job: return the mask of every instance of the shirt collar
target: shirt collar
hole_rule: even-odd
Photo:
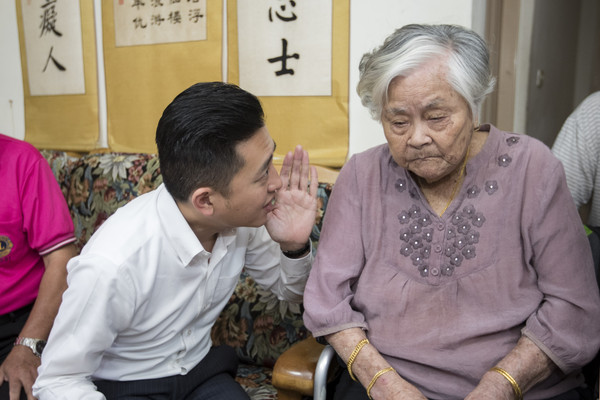
[[[193,259],[199,256],[209,259],[210,253],[205,251],[203,247],[179,209],[174,199],[162,183],[157,189],[157,214],[159,218],[161,226],[165,236],[177,254],[183,266],[187,267]]]

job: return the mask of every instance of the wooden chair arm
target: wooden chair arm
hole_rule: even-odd
[[[309,396],[313,396],[314,384],[314,375],[318,359],[325,346],[319,343],[311,336],[293,345],[279,357],[274,366],[272,377],[272,383],[278,392],[278,399],[285,400],[300,399],[302,395]]]

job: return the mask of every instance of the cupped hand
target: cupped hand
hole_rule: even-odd
[[[318,178],[316,168],[309,165],[309,155],[299,144],[293,152],[288,152],[284,159],[280,174],[283,183],[276,196],[276,204],[274,209],[267,217],[266,227],[272,239],[280,244],[282,250],[287,251],[299,250],[305,245],[309,238],[315,221],[317,209],[317,200]]]

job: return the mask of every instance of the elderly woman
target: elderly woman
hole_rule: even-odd
[[[378,49],[362,58],[358,91],[364,105],[382,123],[387,143],[353,156],[342,169],[329,203],[317,257],[305,291],[305,324],[316,337],[325,337],[346,365],[334,395],[340,399],[579,399],[582,382],[580,368],[594,357],[600,345],[600,303],[588,242],[565,182],[564,170],[548,149],[537,140],[478,124],[478,113],[483,99],[493,88],[486,45],[476,33],[457,26],[408,25],[396,31]]]

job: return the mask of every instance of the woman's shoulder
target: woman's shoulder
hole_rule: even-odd
[[[364,179],[380,173],[382,165],[388,165],[391,160],[391,155],[387,144],[381,144],[355,154],[351,156],[342,169],[340,175],[345,175],[349,174],[356,175],[359,179]]]
[[[551,154],[550,148],[540,140],[532,136],[530,136],[524,133],[517,133],[501,130],[491,125],[490,131],[490,135],[498,144],[499,151],[507,150],[512,150],[515,152],[522,152],[528,154],[540,153],[541,154]]]
[[[353,155],[351,158],[355,158],[361,160],[370,160],[372,161],[375,157],[379,158],[383,156],[390,156],[389,148],[387,143],[383,143],[362,151]]]

